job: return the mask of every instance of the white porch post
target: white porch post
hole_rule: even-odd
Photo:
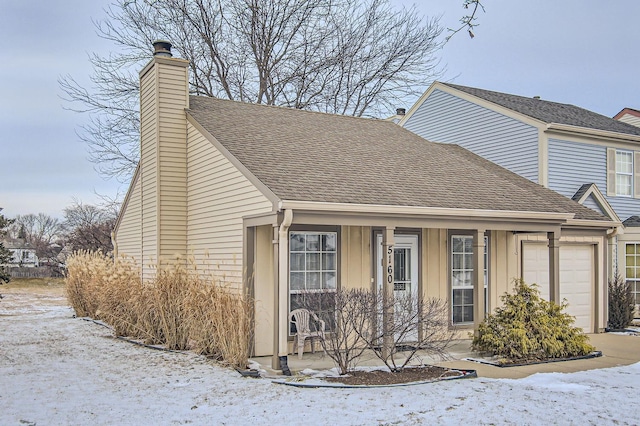
[[[279,306],[278,322],[275,324],[278,331],[278,356],[288,356],[288,341],[289,313],[288,309],[289,293],[289,244],[288,231],[293,219],[293,214],[292,210],[284,210],[284,217],[279,229],[278,258],[278,294],[277,299]]]
[[[473,232],[473,275],[472,279],[473,285],[474,322],[474,329],[477,330],[480,324],[485,319],[484,278],[485,263],[484,260],[485,240],[484,235],[485,231],[480,229]]]
[[[383,249],[383,272],[382,276],[383,282],[383,293],[382,297],[383,311],[382,325],[383,337],[383,344],[382,351],[385,358],[389,356],[393,345],[394,338],[393,334],[394,312],[393,296],[394,286],[394,227],[386,227],[383,233],[383,239],[382,243]]]
[[[559,303],[560,301],[560,246],[559,242],[560,236],[560,231],[547,232],[549,252],[549,294],[550,300]]]
[[[273,225],[272,244],[273,242],[273,265],[274,299],[273,334],[273,344],[272,367],[275,370],[280,370],[281,367],[278,355],[279,349],[279,329],[278,325],[279,317],[279,244],[279,229],[278,225]]]

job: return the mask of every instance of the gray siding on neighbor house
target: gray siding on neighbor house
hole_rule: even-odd
[[[538,132],[536,128],[509,117],[436,89],[431,94],[406,122],[403,127],[430,141],[445,143],[455,143],[497,164],[533,181],[538,183]]]
[[[607,173],[606,162],[607,155],[605,146],[588,144],[555,139],[549,139],[548,147],[549,167],[549,188],[554,190],[568,197],[572,197],[581,186],[586,183],[595,183],[621,219],[624,220],[630,216],[640,214],[640,199],[625,197],[610,197],[606,196]]]

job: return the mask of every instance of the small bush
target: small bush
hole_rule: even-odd
[[[608,325],[608,329],[619,330],[628,327],[634,319],[634,314],[635,306],[631,283],[626,281],[616,272],[613,278],[610,278],[608,282],[608,308],[609,312]]]
[[[146,282],[142,281],[140,268],[125,259],[114,261],[98,252],[77,252],[68,261],[68,273],[66,281],[66,290],[69,301],[78,316],[86,316],[102,320],[113,327],[116,335],[138,339],[150,344],[160,344],[170,349],[193,349],[204,355],[210,356],[235,367],[245,368],[248,361],[248,344],[250,337],[252,300],[227,290],[223,284],[213,279],[204,279],[198,275],[195,266],[187,268],[179,264],[158,270],[155,279]]]
[[[522,280],[515,280],[515,293],[502,295],[503,305],[481,323],[473,339],[472,350],[493,354],[511,361],[527,361],[588,355],[595,348],[588,343],[588,337],[582,333],[582,329],[573,326],[575,318],[565,313],[566,303],[558,304],[542,299],[536,287],[528,285]]]

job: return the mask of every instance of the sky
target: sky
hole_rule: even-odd
[[[114,197],[126,194],[127,184],[101,178],[88,159],[87,148],[75,133],[87,118],[83,115],[65,110],[58,78],[69,74],[82,83],[87,83],[92,70],[87,56],[91,52],[107,54],[114,49],[113,45],[97,36],[92,20],[101,20],[109,0],[20,0],[0,0],[0,35],[4,59],[0,71],[0,204],[6,217],[41,212],[61,219],[64,208],[76,201],[90,204],[100,202],[100,196]],[[473,40],[464,31],[457,34],[438,52],[444,71],[441,80],[473,87],[573,104],[611,117],[625,107],[640,109],[640,87],[637,76],[640,65],[638,50],[640,2],[636,0],[619,0],[608,2],[593,0],[540,0],[534,1],[484,0],[485,11],[479,13]],[[468,12],[462,8],[463,0],[420,0],[415,8],[424,16],[439,16],[444,28],[456,28],[461,17]],[[392,5],[409,7],[415,3],[411,0],[392,0]],[[416,99],[407,99],[405,107],[409,108]]]

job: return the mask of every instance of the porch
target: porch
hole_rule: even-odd
[[[502,368],[470,361],[464,361],[463,358],[479,358],[478,354],[471,351],[470,346],[471,340],[458,340],[450,347],[449,354],[452,359],[445,361],[433,359],[427,356],[416,358],[426,364],[431,364],[451,368],[476,370],[479,377],[488,378],[503,378],[514,379],[523,378],[538,373],[567,373],[635,364],[640,361],[640,336],[625,335],[610,333],[589,334],[590,343],[603,353],[602,357],[580,360],[546,363],[523,366]],[[329,369],[334,367],[333,361],[320,350],[314,354],[305,353],[303,359],[299,360],[295,354],[289,354],[288,359],[289,368],[294,375],[306,369],[321,370]],[[250,358],[262,366],[269,376],[280,376],[282,371],[271,369],[271,356]],[[371,353],[365,353],[357,366],[382,366],[381,362]]]

